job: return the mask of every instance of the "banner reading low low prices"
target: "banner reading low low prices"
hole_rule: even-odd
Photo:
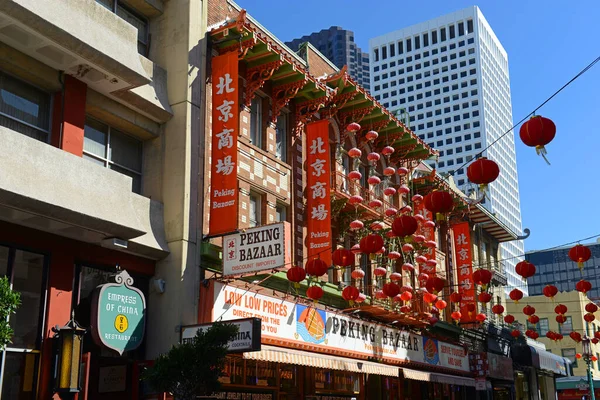
[[[306,191],[307,200],[306,205],[307,231],[306,244],[308,251],[308,259],[319,258],[327,263],[327,265],[331,265],[331,220],[330,187],[331,175],[330,164],[329,123],[326,119],[306,125],[306,150],[307,154],[306,161],[307,184]]]
[[[424,221],[419,223],[418,228],[415,234],[424,236],[426,241],[435,241],[435,228],[429,228],[424,226],[424,222],[427,221],[433,220],[433,216],[432,212],[426,209],[423,200],[415,206],[415,214],[421,214],[425,218]],[[425,273],[431,277],[436,275],[436,266],[433,265],[431,266],[424,264],[420,264],[419,273]],[[428,247],[423,250],[423,255],[429,260],[436,260],[436,250]]]
[[[468,222],[463,222],[452,226],[454,254],[454,262],[457,270],[458,284],[458,290],[462,297],[460,311],[462,315],[461,322],[466,323],[475,322],[476,311],[469,314],[467,308],[467,304],[475,304],[476,300],[476,294],[472,270],[472,248],[469,224]]]
[[[239,128],[238,85],[238,51],[233,51],[212,58],[212,147],[210,207],[209,235],[217,235],[230,233],[236,230],[238,226],[238,197],[237,174],[237,156],[238,146],[237,141]]]

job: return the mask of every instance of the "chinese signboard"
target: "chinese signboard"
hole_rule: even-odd
[[[262,341],[285,346],[309,346],[310,351],[328,353],[336,350],[353,353],[358,357],[375,357],[388,360],[392,362],[409,361],[469,372],[469,364],[467,354],[464,348],[427,337],[354,318],[344,315],[251,292],[247,290],[216,283],[213,310],[213,320],[220,317],[224,320],[253,317],[262,319]]]
[[[435,228],[424,226],[424,222],[427,221],[433,220],[433,216],[432,212],[426,209],[423,200],[415,206],[415,213],[420,214],[424,217],[424,221],[420,222],[417,230],[415,234],[424,236],[426,241],[435,241]],[[429,276],[435,276],[436,272],[436,266],[423,263],[420,266],[419,272],[426,274]],[[423,255],[429,260],[436,260],[436,250],[432,248],[428,247],[423,250]]]
[[[461,320],[462,323],[474,322],[476,313],[474,312],[469,313],[467,309],[467,304],[476,304],[476,294],[472,271],[472,248],[469,224],[468,222],[463,222],[452,226],[454,253],[454,262],[456,267],[458,280],[458,290],[462,297],[460,311],[462,315]]]
[[[238,102],[238,51],[233,51],[212,58],[212,135],[210,209],[209,231],[211,235],[216,235],[228,233],[235,231],[238,225],[238,200],[237,161],[239,121]]]
[[[116,283],[110,283],[99,286],[96,290],[92,306],[92,334],[96,342],[121,354],[138,348],[142,342],[145,330],[145,312],[146,308],[144,294],[138,289],[133,286],[133,279],[125,270],[115,276]]]
[[[228,342],[228,351],[232,353],[241,352],[261,351],[261,320],[258,318],[247,318],[228,321],[227,322],[238,327],[238,332],[235,338]],[[181,333],[181,342],[184,343],[193,339],[196,335],[198,331],[208,330],[214,324],[200,324],[202,325],[183,326]]]
[[[308,259],[319,258],[331,266],[331,216],[330,193],[330,183],[331,177],[329,135],[329,123],[326,119],[306,125],[306,145],[307,151],[306,164],[307,184],[306,191],[307,201],[306,205],[307,231],[306,244],[308,251]]]
[[[290,264],[291,260],[290,243],[291,243],[290,234],[289,223],[285,222],[273,224],[245,230],[244,232],[224,237],[223,242],[223,275],[227,276],[247,273],[283,267]]]

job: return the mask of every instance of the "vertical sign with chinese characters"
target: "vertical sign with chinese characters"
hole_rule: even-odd
[[[475,311],[469,315],[467,308],[467,304],[476,304],[476,294],[472,271],[472,247],[469,224],[468,222],[463,222],[452,226],[454,251],[454,262],[456,266],[458,285],[458,291],[462,296],[460,313],[462,313],[461,322],[475,322]]]
[[[420,214],[424,217],[423,221],[419,223],[419,226],[415,234],[424,236],[426,241],[435,241],[435,228],[431,228],[424,226],[424,222],[427,221],[433,220],[433,216],[432,212],[426,209],[423,200],[415,206],[415,215]],[[420,264],[419,272],[424,273],[430,276],[435,276],[436,272],[436,266],[434,265]],[[429,260],[436,260],[436,250],[432,248],[426,247],[422,252],[425,257]]]
[[[237,170],[237,153],[238,149],[237,140],[239,128],[238,85],[238,51],[233,51],[212,58],[212,148],[210,206],[211,211],[209,229],[210,235],[218,235],[233,232],[238,228],[238,193]]]
[[[330,157],[329,134],[329,124],[327,120],[314,122],[306,125],[306,163],[307,185],[305,193],[307,197],[306,207],[307,229],[306,245],[308,252],[308,259],[319,258],[331,266],[331,216],[330,193]]]

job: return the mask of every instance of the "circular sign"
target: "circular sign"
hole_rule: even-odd
[[[125,315],[121,314],[120,314],[116,316],[114,325],[116,330],[120,333],[124,332],[128,329],[129,323],[128,324],[128,319]]]

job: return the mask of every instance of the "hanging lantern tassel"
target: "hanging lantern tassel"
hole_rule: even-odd
[[[537,155],[541,155],[545,161],[548,165],[552,165],[551,164],[547,158],[546,156],[547,152],[544,145],[539,145],[535,147]]]

